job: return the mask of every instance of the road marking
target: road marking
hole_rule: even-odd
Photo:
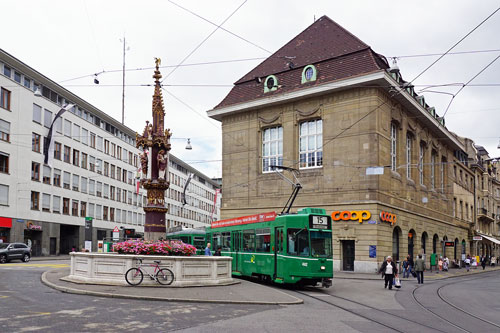
[[[308,295],[308,296],[321,297],[327,297],[332,296],[328,294],[318,293],[304,293]]]
[[[0,295],[0,298],[7,298],[11,296]]]

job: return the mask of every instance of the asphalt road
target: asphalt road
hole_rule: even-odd
[[[0,264],[0,332],[119,332],[131,330],[139,332],[154,331],[210,332],[329,332],[499,332],[500,328],[491,324],[500,325],[500,297],[500,271],[477,275],[429,282],[417,288],[416,282],[405,282],[402,289],[389,291],[383,288],[383,280],[335,280],[331,289],[313,288],[298,290],[287,289],[283,291],[304,299],[304,304],[287,306],[205,304],[162,302],[103,298],[62,293],[49,288],[40,282],[41,272],[68,264],[68,261],[58,261]],[[446,301],[482,319],[473,317],[453,307]]]

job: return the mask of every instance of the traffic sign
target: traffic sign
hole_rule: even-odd
[[[119,232],[119,229],[116,225],[115,228],[114,227],[113,232]]]

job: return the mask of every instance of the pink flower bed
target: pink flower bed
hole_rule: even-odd
[[[181,241],[176,240],[158,241],[129,240],[124,242],[115,243],[113,246],[113,252],[117,252],[121,254],[153,255],[189,256],[196,254],[196,248],[190,244],[186,244]]]

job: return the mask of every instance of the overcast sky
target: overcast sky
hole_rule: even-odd
[[[403,78],[409,81],[435,60],[437,56],[407,57],[401,56],[443,53],[499,7],[499,1],[446,1],[424,0],[412,2],[402,1],[295,1],[291,0],[189,1],[118,1],[86,0],[64,1],[11,1],[2,1],[0,26],[1,48],[115,118],[121,120],[122,42],[124,35],[130,49],[126,53],[126,79],[125,124],[138,132],[142,130],[146,120],[150,120],[153,88],[139,85],[152,84],[154,57],[160,57],[164,66],[174,66],[183,62],[165,81],[166,126],[173,131],[172,153],[211,177],[221,177],[221,132],[219,123],[208,118],[205,114],[223,99],[237,80],[311,24],[315,18],[327,15],[381,54],[390,57],[399,56],[398,62]],[[497,146],[500,139],[500,59],[488,68],[456,96],[446,115],[446,125],[449,130],[470,138],[487,149],[492,157],[500,156]],[[467,82],[498,56],[500,51],[446,56],[416,81],[417,91],[425,86]],[[500,50],[500,11],[455,48],[452,52]],[[426,101],[442,115],[451,99],[450,94],[425,93]],[[178,7],[174,2],[212,22],[219,24],[228,31],[220,29],[187,11]],[[454,93],[461,87],[440,87],[427,90]],[[186,138],[191,138],[193,151],[184,150]],[[93,84],[93,74],[105,71],[98,76],[100,85]],[[161,68],[164,78],[175,67]],[[220,62],[216,64],[199,64],[208,62]]]

